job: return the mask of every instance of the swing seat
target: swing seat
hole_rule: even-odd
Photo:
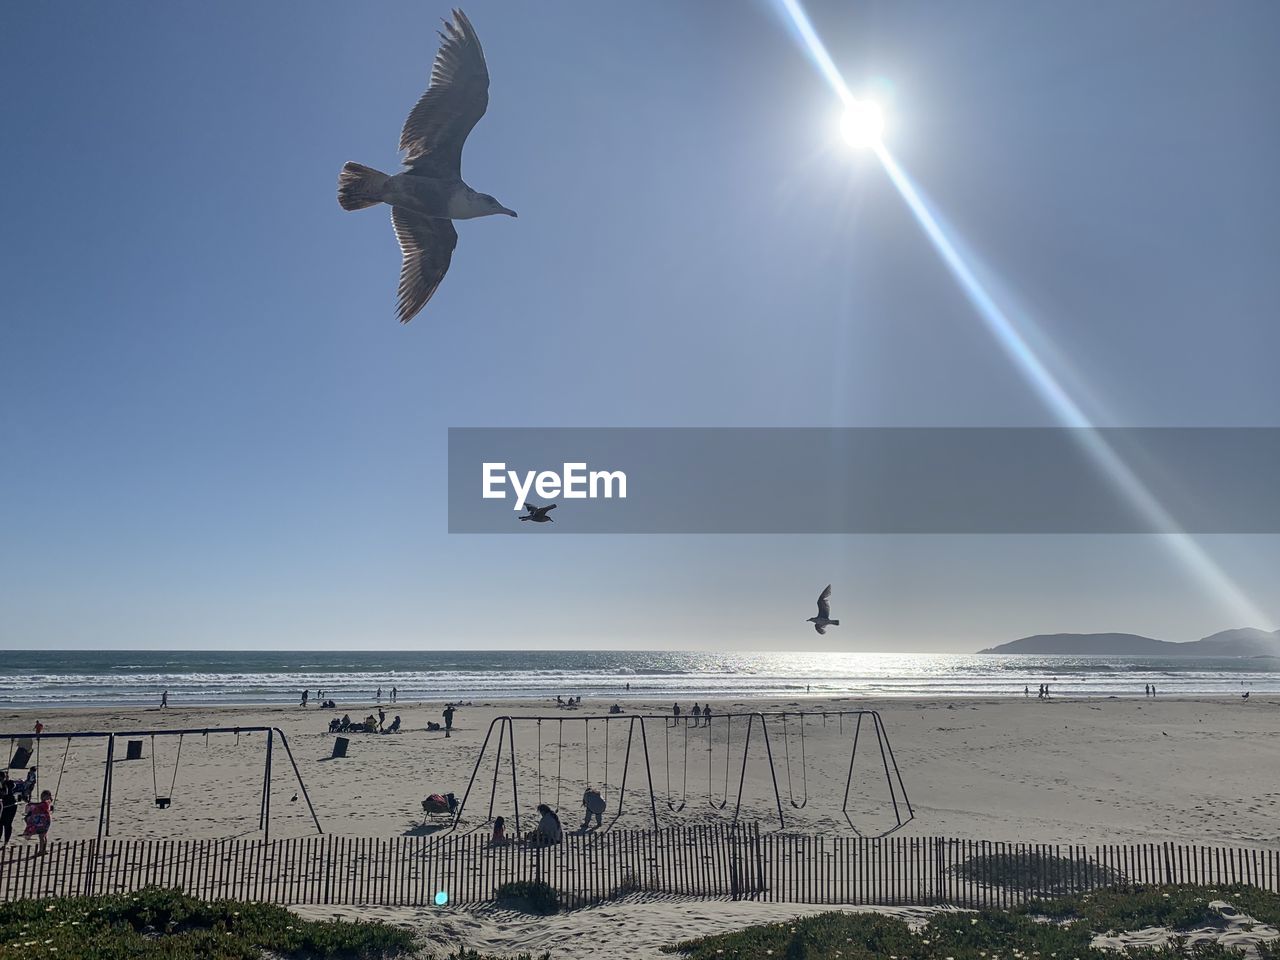
[[[160,809],[165,809],[169,808],[171,801],[171,797],[158,797],[155,798],[155,806]]]

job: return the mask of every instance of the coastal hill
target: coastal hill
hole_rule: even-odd
[[[978,651],[983,654],[1083,655],[1239,657],[1280,656],[1280,631],[1269,632],[1253,628],[1242,628],[1219,632],[1197,641],[1176,643],[1128,633],[1060,634],[1034,635]]]

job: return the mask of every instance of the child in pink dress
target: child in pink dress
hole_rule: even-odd
[[[50,791],[46,790],[41,793],[39,802],[28,802],[24,817],[26,825],[24,832],[25,837],[38,836],[40,845],[39,855],[43,855],[46,851],[47,843],[47,834],[51,824],[52,804],[52,795]]]

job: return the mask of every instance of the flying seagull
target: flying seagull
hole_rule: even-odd
[[[360,210],[383,202],[391,206],[392,223],[403,255],[398,294],[399,321],[407,323],[428,303],[448,269],[458,237],[451,221],[498,214],[518,216],[491,196],[474,191],[461,179],[460,164],[465,139],[487,109],[489,77],[481,45],[469,19],[457,8],[440,35],[443,41],[435,58],[428,87],[407,118],[399,140],[406,169],[392,176],[354,162],[345,163],[339,178],[338,199],[345,211]]]
[[[525,507],[529,514],[518,518],[521,521],[531,521],[537,523],[555,522],[547,513],[556,508],[556,504],[552,504],[542,507],[538,507],[531,503],[526,503]]]
[[[817,601],[818,615],[807,620],[813,623],[818,634],[825,635],[826,627],[838,625],[841,621],[830,619],[830,608],[829,599],[831,595],[831,587],[829,584],[821,593]]]

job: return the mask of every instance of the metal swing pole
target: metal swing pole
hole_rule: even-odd
[[[647,744],[647,734],[644,719],[644,717],[640,717],[640,723],[647,776],[650,796],[651,808],[651,813],[655,832],[659,830],[656,806],[656,801],[652,779],[652,775],[650,759]]]
[[[114,754],[115,735],[111,734],[108,739],[99,817],[97,836],[99,842],[103,839],[104,830],[109,834],[109,803]]]
[[[300,790],[307,805],[318,833],[324,833],[295,759],[293,755],[286,735],[280,729],[274,731],[279,734],[282,745],[290,762],[299,785]],[[271,771],[268,767],[268,776]]]
[[[631,716],[629,724],[627,742],[624,754],[624,767],[618,792],[618,801],[615,814],[610,823],[611,828],[622,815],[627,775],[629,767],[629,760],[635,724],[637,717]]]
[[[494,818],[494,805],[496,801],[496,793],[500,770],[504,734],[507,726],[511,721],[511,717],[502,717],[500,721],[494,771],[491,789],[491,796],[487,816],[487,822]],[[517,822],[517,831],[520,826]]]
[[[507,727],[510,752],[513,798],[513,805],[515,813],[517,836],[522,836],[517,780],[517,758],[514,740],[514,722],[509,722]]]
[[[271,734],[268,732],[267,747],[267,751],[264,763],[264,768],[263,783],[260,803],[259,830],[264,830],[266,821],[267,811],[267,800],[269,789],[271,754]]]
[[[270,825],[270,789],[271,769],[274,735],[274,730],[268,730],[267,741],[264,786],[264,814],[263,835],[264,842],[269,841]]]
[[[469,795],[473,787],[483,760],[484,753],[492,736],[494,726],[498,724],[502,718],[495,718],[491,722],[477,757],[469,783],[462,800],[455,812],[452,830],[456,830]]]

